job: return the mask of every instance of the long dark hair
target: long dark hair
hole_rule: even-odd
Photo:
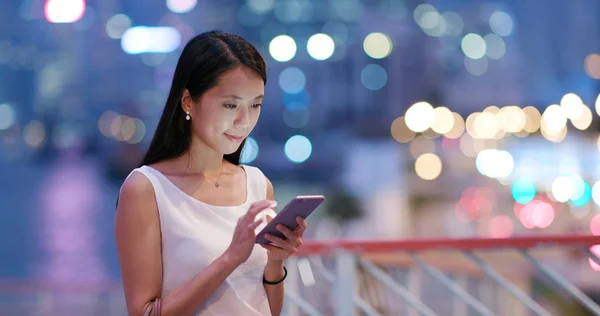
[[[238,35],[219,31],[209,31],[196,36],[188,42],[182,52],[177,64],[172,83],[171,89],[159,122],[147,152],[139,166],[148,165],[180,156],[188,150],[192,137],[191,126],[190,122],[185,120],[185,114],[181,106],[181,99],[186,88],[188,90],[193,100],[197,101],[203,93],[217,85],[220,75],[233,68],[240,66],[248,67],[260,75],[266,85],[267,80],[265,63],[261,55],[253,45]],[[231,154],[224,155],[224,159],[232,164],[239,165],[241,152],[245,143],[244,139],[237,151]]]

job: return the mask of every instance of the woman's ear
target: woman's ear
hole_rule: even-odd
[[[192,111],[192,107],[193,101],[188,89],[184,89],[184,90],[183,94],[181,98],[181,102],[182,110],[187,113],[191,113]]]

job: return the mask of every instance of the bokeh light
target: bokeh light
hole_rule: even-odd
[[[438,107],[434,109],[434,121],[432,124],[431,129],[437,133],[441,134],[445,134],[451,132],[454,126],[454,116],[452,112],[446,107]]]
[[[304,89],[306,84],[306,77],[303,71],[296,67],[288,67],[281,72],[279,76],[279,85],[284,92],[292,94],[298,93]]]
[[[506,52],[506,45],[503,39],[499,36],[495,34],[487,34],[484,38],[486,45],[487,51],[486,49],[486,54],[488,58],[493,59],[499,59],[503,58]]]
[[[0,130],[5,130],[9,128],[15,124],[16,120],[16,114],[13,108],[10,104],[0,104]]]
[[[435,120],[435,111],[431,104],[427,102],[417,102],[407,109],[405,116],[406,123],[409,129],[415,132],[422,132],[430,128],[433,124]]]
[[[512,189],[512,195],[515,201],[520,204],[526,204],[532,201],[535,197],[537,193],[536,186],[534,182],[531,178],[527,177],[519,177],[513,182]]]
[[[374,59],[381,59],[386,57],[391,54],[393,45],[391,40],[385,33],[371,33],[364,39],[363,44],[363,48],[366,54],[370,57]]]
[[[498,35],[505,37],[510,35],[513,31],[514,25],[512,18],[506,13],[501,11],[497,11],[492,13],[489,19],[489,24],[492,31]]]
[[[507,238],[511,236],[515,227],[511,218],[505,215],[498,215],[490,219],[489,226],[489,233],[491,238]]]
[[[415,162],[415,171],[417,175],[421,178],[425,180],[433,180],[437,178],[441,174],[442,170],[442,162],[440,158],[436,155],[432,153],[426,153],[417,158]]]
[[[406,117],[402,116],[397,118],[392,122],[391,129],[391,134],[393,138],[397,141],[401,143],[405,143],[409,142],[415,138],[416,133],[409,129],[405,122],[405,118]]]
[[[521,207],[517,215],[521,223],[524,227],[529,229],[538,228],[546,228],[550,226],[553,222],[555,218],[555,210],[553,206],[549,203],[544,201],[534,200],[533,201]]]
[[[46,0],[45,4],[44,9],[45,16],[47,21],[53,23],[72,23],[80,20],[84,16],[86,9],[86,4],[84,0]]]
[[[181,35],[177,29],[170,27],[156,27],[136,26],[126,30],[121,39],[121,46],[124,52],[128,54],[159,53],[169,53],[175,51],[179,46],[181,42]]]
[[[284,147],[285,156],[286,156],[288,160],[294,163],[301,163],[307,160],[311,156],[312,152],[312,145],[309,139],[302,135],[294,135],[287,140]]]
[[[245,143],[245,144],[242,150],[240,158],[240,162],[244,164],[248,164],[254,161],[257,157],[259,153],[259,147],[257,141],[253,138],[251,137],[247,137]]]
[[[487,52],[487,46],[485,40],[480,35],[473,33],[469,33],[462,38],[461,44],[461,48],[464,54],[468,57],[472,59],[479,59],[485,56]]]
[[[376,64],[370,64],[365,66],[361,72],[361,81],[366,88],[370,90],[379,90],[385,86],[387,82],[387,73],[385,69],[381,66]]]
[[[296,55],[297,47],[296,43],[293,38],[287,35],[279,35],[272,39],[269,45],[269,52],[273,59],[279,62],[286,62],[291,60]]]
[[[325,60],[329,58],[333,55],[335,48],[335,44],[333,40],[328,34],[319,33],[311,36],[307,43],[307,50],[309,54],[313,59],[318,60]]]
[[[172,12],[181,14],[182,13],[186,13],[192,10],[193,10],[197,3],[197,0],[166,0],[166,4],[168,9]]]
[[[107,35],[108,36],[113,39],[120,39],[127,29],[129,29],[132,25],[132,21],[127,15],[123,14],[116,14],[108,19],[105,28]]]
[[[512,156],[509,152],[503,150],[491,149],[485,149],[480,151],[477,155],[476,160],[476,167],[479,172],[483,175],[487,176],[491,178],[504,178],[509,176],[512,172],[514,168],[514,160]]]

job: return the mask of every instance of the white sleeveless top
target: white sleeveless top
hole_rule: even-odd
[[[217,206],[206,204],[184,193],[159,171],[149,166],[143,166],[132,171],[141,173],[149,179],[153,186],[159,213],[162,238],[162,253],[163,273],[162,296],[166,295],[191,279],[225,252],[231,241],[238,218],[245,214],[253,202],[266,199],[267,186],[265,176],[258,168],[243,165],[246,175],[247,198],[243,204],[236,206]],[[262,281],[267,258],[266,250],[256,244],[252,253],[248,260],[237,268],[209,298],[196,314],[197,316],[222,315],[271,315],[268,301]],[[266,224],[261,224],[255,232],[259,232]],[[276,216],[273,211],[269,216]]]

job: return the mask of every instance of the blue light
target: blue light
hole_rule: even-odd
[[[296,135],[289,138],[285,144],[284,149],[285,154],[288,159],[289,160],[294,163],[301,163],[307,160],[310,156],[312,152],[312,145],[310,141],[307,137],[300,135]]]
[[[281,72],[279,78],[279,85],[284,92],[293,94],[301,92],[305,88],[306,82],[306,78],[304,72],[300,69],[296,67],[288,67]]]
[[[288,93],[285,93],[284,96],[283,100],[285,107],[289,110],[295,110],[299,109],[304,108],[309,104],[309,96],[305,89],[300,91],[300,92],[292,94]]]
[[[583,182],[583,192],[580,196],[575,199],[571,199],[571,201],[575,206],[580,207],[581,207],[587,204],[590,200],[592,196],[592,190],[588,182],[584,181]]]
[[[241,153],[240,162],[244,164],[246,164],[250,163],[256,159],[258,155],[259,149],[257,142],[251,137],[247,137],[246,141]]]
[[[381,66],[377,64],[370,64],[365,66],[361,72],[361,81],[366,88],[370,90],[379,90],[385,86],[387,82],[387,73],[385,69]]]
[[[536,194],[536,188],[535,184],[533,180],[527,177],[520,177],[516,179],[512,186],[512,195],[515,201],[520,204],[526,204],[532,201]]]

